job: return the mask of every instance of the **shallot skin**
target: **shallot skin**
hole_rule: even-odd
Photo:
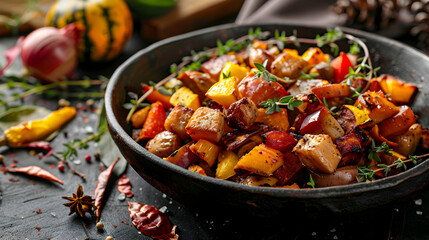
[[[44,82],[52,82],[59,81],[71,75],[76,68],[78,63],[77,51],[77,38],[79,35],[81,30],[74,24],[70,24],[61,29],[59,29],[52,27],[43,27],[35,30],[28,35],[23,41],[21,49],[21,57],[23,64],[29,73],[36,78]]]

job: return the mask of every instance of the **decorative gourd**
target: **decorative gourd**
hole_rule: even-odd
[[[79,59],[82,61],[101,62],[110,60],[117,56],[122,50],[131,37],[133,29],[133,23],[130,11],[126,3],[122,0],[59,0],[51,7],[46,16],[45,25],[61,28],[70,23],[77,22],[86,29],[81,36],[78,45]]]

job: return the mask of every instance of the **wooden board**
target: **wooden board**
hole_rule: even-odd
[[[180,0],[177,4],[170,12],[163,16],[156,18],[142,20],[142,33],[145,38],[155,41],[208,26],[229,16],[238,12],[245,0]]]

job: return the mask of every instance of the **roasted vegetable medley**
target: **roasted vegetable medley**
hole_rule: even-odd
[[[291,188],[325,187],[371,181],[400,173],[427,156],[414,156],[416,149],[425,153],[429,147],[429,131],[417,123],[418,118],[410,107],[417,86],[390,75],[376,75],[377,69],[372,67],[368,50],[362,40],[332,28],[325,35],[310,39],[303,39],[276,32],[273,38],[266,38],[268,34],[257,30],[242,38],[224,43],[219,42],[216,48],[202,51],[184,59],[182,63],[172,66],[173,74],[155,85],[141,83],[143,96],[138,101],[132,100],[134,107],[130,112],[129,119],[133,127],[133,138],[146,147],[148,151],[171,163],[200,174],[254,186],[265,186]],[[344,49],[338,54],[338,41],[350,40],[350,49]],[[301,52],[293,47],[299,43],[314,44]]]

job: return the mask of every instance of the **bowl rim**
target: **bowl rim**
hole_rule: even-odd
[[[314,26],[307,24],[290,24],[265,22],[256,24],[237,24],[233,23],[220,25],[202,29],[179,35],[156,42],[145,48],[140,50],[129,58],[116,69],[108,83],[105,94],[105,102],[106,116],[109,127],[117,136],[121,136],[123,142],[157,166],[165,169],[185,176],[197,181],[202,181],[209,184],[219,185],[221,187],[230,188],[236,190],[243,190],[252,193],[274,195],[277,197],[297,197],[307,199],[315,199],[335,197],[348,196],[365,192],[377,191],[392,188],[411,178],[417,177],[423,172],[429,170],[429,158],[407,170],[396,175],[370,182],[355,183],[350,185],[338,186],[310,189],[299,189],[251,186],[207,176],[203,176],[176,165],[168,162],[157,156],[150,153],[141,145],[132,139],[132,138],[119,123],[113,112],[112,104],[112,93],[121,75],[130,64],[137,62],[140,57],[145,54],[161,47],[166,44],[185,40],[189,38],[212,33],[218,31],[234,28],[266,27],[279,26],[297,28],[301,27],[322,30],[329,28],[333,28],[333,26]],[[380,42],[388,43],[416,55],[426,59],[429,64],[429,57],[420,51],[412,47],[389,38],[355,29],[340,26],[339,28],[344,32],[356,35],[360,38],[370,38]]]

